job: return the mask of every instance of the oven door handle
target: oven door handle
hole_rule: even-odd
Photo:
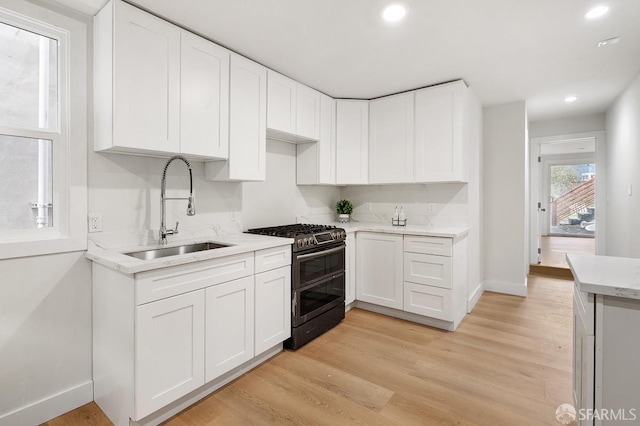
[[[318,257],[327,255],[335,252],[342,251],[346,248],[343,244],[342,246],[327,250],[312,253],[308,254],[300,255],[297,256],[297,260],[302,260],[314,257]]]

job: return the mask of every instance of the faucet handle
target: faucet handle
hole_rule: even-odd
[[[176,221],[176,225],[174,231],[173,229],[173,234],[178,234],[178,231],[179,221]]]

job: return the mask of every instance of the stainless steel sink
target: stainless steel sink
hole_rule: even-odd
[[[211,242],[203,242],[205,243],[190,244],[172,247],[160,248],[146,250],[126,253],[123,253],[129,256],[144,260],[151,260],[165,257],[197,252],[229,247],[229,245]]]

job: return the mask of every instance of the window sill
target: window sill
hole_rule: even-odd
[[[54,237],[49,239],[42,239],[27,241],[28,240],[9,242],[4,242],[0,243],[0,260],[17,258],[34,256],[47,255],[71,252],[86,251],[87,247],[87,243],[86,236],[83,240],[79,240],[67,237]]]

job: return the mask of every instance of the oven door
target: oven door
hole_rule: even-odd
[[[296,327],[310,320],[339,305],[344,305],[345,295],[345,281],[344,270],[340,273],[326,278],[322,280],[298,289],[294,289],[292,296],[292,326]]]
[[[345,244],[341,243],[335,246],[318,248],[311,251],[299,254],[294,254],[293,263],[293,281],[292,285],[294,290],[300,288],[308,286],[312,283],[326,279],[337,274],[344,273],[345,265]]]

